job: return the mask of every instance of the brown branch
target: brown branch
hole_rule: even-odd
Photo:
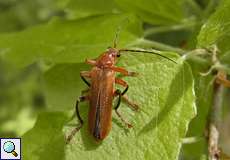
[[[209,149],[208,147],[209,155],[209,160],[219,160],[220,158],[220,151],[218,146],[219,138],[219,126],[221,114],[221,110],[223,98],[223,94],[224,88],[221,84],[216,83],[215,82],[214,87],[213,104],[210,111],[210,115],[209,130],[209,136],[208,143]]]
[[[209,160],[220,160],[220,150],[218,146],[219,142],[219,129],[221,118],[222,106],[224,90],[224,87],[226,84],[227,79],[225,78],[227,77],[225,72],[218,70],[218,72],[215,79],[213,87],[214,87],[213,100],[213,102],[210,110],[209,119],[208,146],[209,156]],[[213,51],[212,59],[212,63],[215,65],[220,63],[217,56],[218,50],[217,46],[214,46]]]

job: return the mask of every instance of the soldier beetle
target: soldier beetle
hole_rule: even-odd
[[[121,54],[125,52],[136,52],[149,53],[157,55],[167,59],[175,63],[175,61],[163,55],[158,52],[139,49],[117,49],[117,33],[116,35],[113,47],[109,48],[96,59],[94,60],[86,59],[86,63],[94,67],[89,71],[84,71],[80,72],[81,79],[84,81],[89,88],[82,92],[82,96],[80,96],[77,100],[75,108],[76,110],[76,115],[80,123],[79,127],[74,128],[66,140],[68,144],[73,137],[80,129],[83,125],[83,120],[80,115],[79,110],[79,103],[85,101],[89,102],[88,122],[89,128],[89,133],[94,137],[96,141],[100,141],[106,138],[109,133],[111,129],[112,124],[112,106],[114,98],[118,96],[118,101],[115,107],[115,112],[121,120],[129,129],[133,126],[125,120],[121,115],[118,110],[122,97],[134,110],[138,110],[138,105],[130,101],[125,94],[128,91],[129,85],[123,80],[121,78],[115,77],[115,73],[118,72],[125,76],[135,76],[137,73],[128,71],[124,68],[115,66],[116,63]],[[121,85],[125,88],[123,91],[114,88],[115,84]],[[90,81],[86,80],[89,79]]]

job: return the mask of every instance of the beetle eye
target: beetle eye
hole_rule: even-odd
[[[108,46],[106,50],[109,51],[112,47],[109,46],[109,48]]]

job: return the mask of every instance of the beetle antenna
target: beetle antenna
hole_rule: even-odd
[[[126,19],[123,19],[121,23],[117,28],[115,36],[113,43],[113,48],[116,48],[118,43],[119,37],[121,31],[123,26],[125,25],[123,24],[129,23],[129,19],[128,18],[124,18]]]
[[[119,49],[119,52],[137,52],[146,53],[155,54],[156,55],[164,58],[177,64],[177,62],[172,59],[171,59],[168,57],[161,54],[159,53],[161,52],[156,50],[152,51],[145,50],[131,49]]]
[[[113,44],[113,48],[116,48],[118,43],[118,40],[121,29],[120,25],[117,29],[114,40]]]

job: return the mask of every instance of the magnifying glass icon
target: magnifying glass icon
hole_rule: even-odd
[[[15,146],[13,142],[9,141],[8,141],[3,144],[3,148],[5,152],[13,154],[16,158],[18,155],[15,150]]]

